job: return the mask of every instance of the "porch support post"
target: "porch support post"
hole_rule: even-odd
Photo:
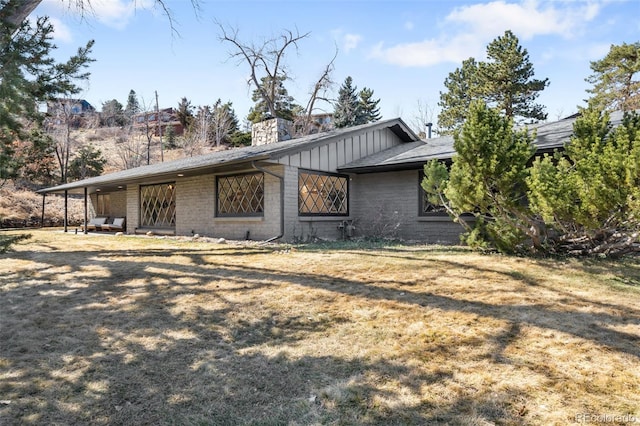
[[[68,190],[65,190],[64,195],[64,232],[66,233],[68,230]]]
[[[88,225],[87,227],[88,221],[88,188],[84,186],[84,234],[88,234]]]
[[[43,193],[42,207],[41,222],[41,228],[45,227],[44,226],[45,213],[45,209],[46,193]]]

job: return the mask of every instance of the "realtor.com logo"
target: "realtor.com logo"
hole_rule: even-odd
[[[640,418],[635,416],[636,415],[628,414],[621,415],[603,414],[580,413],[575,416],[575,422],[584,424],[589,423],[604,423],[623,424],[627,424],[640,423]]]

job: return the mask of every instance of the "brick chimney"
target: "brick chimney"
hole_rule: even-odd
[[[291,130],[292,122],[281,118],[272,118],[252,125],[252,130],[251,134],[252,146],[255,146],[278,142],[291,139]]]

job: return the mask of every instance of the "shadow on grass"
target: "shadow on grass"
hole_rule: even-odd
[[[309,316],[298,310],[263,309],[259,315],[249,316],[243,311],[257,308],[233,299],[233,292],[250,292],[282,284],[299,286],[372,301],[391,301],[403,305],[488,316],[509,322],[509,329],[493,337],[497,361],[504,362],[503,350],[516,338],[525,324],[567,333],[640,359],[640,338],[611,328],[618,325],[640,325],[640,314],[636,309],[620,316],[597,312],[561,311],[546,305],[499,305],[410,290],[382,288],[378,281],[360,281],[321,274],[224,263],[226,255],[269,254],[269,250],[124,249],[120,251],[49,252],[11,254],[14,260],[34,259],[41,264],[36,271],[19,272],[0,277],[2,292],[0,323],[0,372],[5,378],[0,385],[0,399],[9,402],[0,406],[0,424],[278,424],[295,423],[381,424],[470,423],[483,421],[516,424],[522,422],[524,397],[516,390],[479,392],[473,397],[463,395],[444,405],[404,401],[400,390],[375,386],[376,378],[394,378],[403,387],[418,391],[424,385],[452,380],[455,371],[440,370],[428,373],[388,360],[307,355],[295,357],[277,348],[320,336],[350,319],[346,314],[324,318]],[[179,305],[175,300],[198,295],[208,297],[210,307]],[[399,401],[393,410],[377,403],[379,399]],[[204,285],[214,282],[224,283],[224,294]],[[527,277],[510,274],[511,278],[532,286]],[[185,264],[166,261],[175,256],[190,259]],[[454,267],[454,262],[437,260],[441,267]],[[210,264],[211,256],[221,259],[219,264]],[[273,350],[267,356],[264,346]]]

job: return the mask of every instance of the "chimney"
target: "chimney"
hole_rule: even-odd
[[[255,146],[269,144],[291,139],[291,130],[292,122],[281,118],[271,118],[252,125],[252,130],[251,134],[252,146]]]

